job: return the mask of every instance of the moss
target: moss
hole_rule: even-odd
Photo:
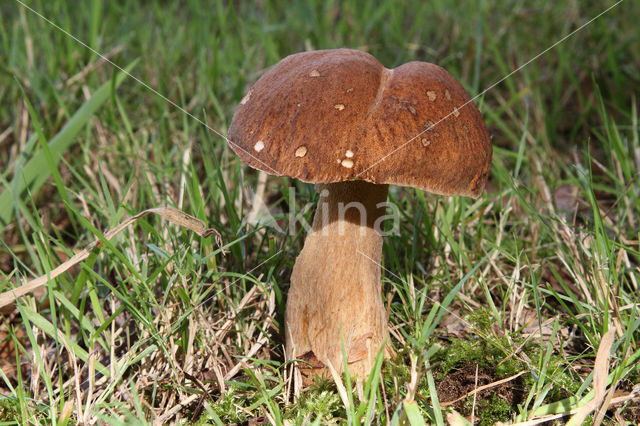
[[[439,362],[436,378],[443,385],[443,389],[453,389],[456,381],[460,380],[460,394],[469,390],[465,386],[465,377],[472,373],[468,370],[475,371],[476,365],[479,369],[480,376],[484,376],[486,380],[492,382],[510,376],[527,369],[526,365],[514,357],[507,356],[513,351],[514,343],[505,336],[494,336],[493,338],[469,340],[456,340],[437,354],[434,360]],[[513,381],[495,388],[493,393],[483,393],[475,400],[477,417],[481,420],[481,424],[494,424],[500,421],[507,421],[518,405],[522,403],[527,390],[531,385],[529,377],[519,377]],[[470,415],[473,404],[473,397],[469,397],[459,406],[463,415]],[[474,320],[478,327],[492,327],[486,321],[488,316],[482,313],[474,316]],[[455,395],[450,395],[452,400]]]
[[[525,367],[521,362],[512,357],[508,359],[503,361],[497,365],[495,365],[494,371],[496,376],[500,378],[511,376],[523,370]]]
[[[550,401],[557,401],[576,394],[581,385],[580,379],[572,377],[572,370],[567,367],[566,360],[558,356],[553,355],[550,359],[549,365],[547,371],[547,376],[553,378],[554,385],[547,396]]]
[[[247,399],[244,395],[246,394],[232,385],[223,396],[215,404],[211,404],[211,409],[221,420],[227,424],[234,423],[239,423],[246,422],[248,419],[246,414],[236,408],[239,406],[247,406]],[[243,404],[242,400],[246,400]]]
[[[5,422],[9,423],[16,422],[20,419],[19,404],[17,400],[9,398],[0,398],[0,422]]]
[[[479,368],[494,370],[495,375],[500,378],[515,374],[524,368],[522,363],[513,358],[507,359],[502,345],[495,344],[489,341],[483,340],[469,341],[471,340],[455,340],[447,348],[436,355],[435,360],[440,362],[439,375],[439,379],[445,376],[452,370],[464,364],[470,363],[477,364]]]
[[[473,329],[484,338],[473,340],[454,340],[444,351],[440,351],[435,360],[441,361],[440,373],[442,377],[451,371],[451,370],[467,363],[477,364],[479,368],[492,370],[497,378],[502,378],[516,374],[527,367],[515,358],[509,356],[515,348],[521,345],[517,338],[511,339],[507,336],[496,336],[492,328],[493,321],[490,310],[483,309],[472,312],[467,318]],[[528,351],[530,345],[526,345],[523,349],[524,353]]]
[[[440,362],[440,366],[438,374],[438,378],[441,379],[462,363],[466,361],[477,362],[475,361],[481,362],[477,355],[477,352],[474,347],[474,342],[463,340],[454,340],[452,344],[435,356],[436,361]]]
[[[491,328],[493,321],[490,311],[487,309],[479,309],[481,310],[474,311],[468,316],[469,321],[480,334],[485,335],[491,335]]]
[[[404,397],[402,389],[398,389],[400,394],[396,393],[396,389],[394,383],[394,378],[397,383],[402,384],[410,383],[410,362],[404,359],[403,354],[399,354],[395,359],[388,361],[383,364],[383,381],[387,395],[390,400],[400,400]],[[423,381],[427,380],[423,376]]]
[[[494,393],[490,396],[475,400],[475,407],[476,419],[480,420],[479,425],[493,425],[499,422],[504,422],[509,420],[513,409],[509,403]],[[474,405],[474,400],[472,396],[465,399],[462,411],[464,415],[470,415]]]
[[[328,420],[341,413],[346,415],[339,396],[335,390],[308,390],[301,396],[287,413],[285,417],[289,419],[304,418],[309,415],[312,420],[319,419]]]
[[[495,394],[492,394],[486,405],[482,410],[480,415],[481,419],[480,424],[482,426],[489,425],[493,425],[499,422],[504,422],[509,420],[512,409],[508,402],[507,402]]]

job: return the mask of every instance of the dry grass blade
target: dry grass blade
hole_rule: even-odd
[[[556,420],[569,415],[573,415],[567,424],[570,425],[579,425],[583,424],[587,416],[596,409],[602,402],[605,396],[606,384],[608,373],[610,351],[614,341],[615,333],[615,328],[610,328],[603,337],[600,345],[598,349],[594,369],[594,398],[582,406],[565,412],[546,415],[515,424],[519,426],[531,426]],[[633,398],[633,392],[620,398],[615,398],[610,401],[611,405],[618,403],[627,401]]]
[[[218,231],[207,228],[203,222],[179,210],[169,207],[161,207],[146,210],[136,215],[129,218],[116,227],[108,231],[104,235],[105,239],[109,240],[136,221],[145,216],[151,214],[156,214],[166,220],[195,232],[202,237],[207,237],[215,233],[216,242],[221,246],[221,237]],[[93,249],[101,245],[101,240],[95,240],[85,248],[57,267],[48,273],[26,283],[16,288],[0,294],[0,308],[4,307],[14,302],[19,298],[30,293],[46,284],[50,280],[60,275],[78,263],[86,259]]]
[[[417,370],[417,357],[415,354],[411,354],[410,357],[411,364],[410,375],[410,381],[407,387],[407,393],[405,397],[405,401],[410,402],[414,401],[417,390],[419,379],[419,374]]]
[[[327,366],[333,379],[338,391],[340,397],[346,409],[349,410],[350,408],[350,404],[346,388],[343,383],[340,375],[330,361],[328,361]]]
[[[603,401],[605,394],[611,348],[613,344],[615,335],[615,328],[610,328],[604,336],[598,349],[595,363],[593,380],[594,386],[594,398],[585,405],[579,408],[573,417],[569,420],[568,425],[581,425],[589,414],[597,408]]]
[[[571,410],[570,411],[556,414],[551,414],[542,416],[523,422],[513,424],[513,426],[532,426],[553,421],[572,414],[577,414],[583,407]],[[640,397],[640,385],[637,385],[631,392],[611,399],[610,406],[619,405]]]
[[[452,426],[461,426],[470,425],[469,421],[464,418],[460,413],[455,410],[452,410],[448,412],[447,411],[446,418],[447,425]]]
[[[9,126],[1,133],[0,134],[0,145],[6,140],[13,130],[13,126]]]

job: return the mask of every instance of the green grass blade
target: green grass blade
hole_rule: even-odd
[[[14,210],[14,198],[19,196],[27,187],[31,192],[37,191],[44,183],[50,175],[46,153],[42,150],[36,153],[27,163],[18,175],[14,176],[15,188],[7,187],[0,195],[0,232],[2,232],[12,219]],[[57,164],[65,151],[73,144],[75,137],[95,113],[110,97],[112,81],[103,84],[83,106],[79,108],[66,125],[53,138],[48,145],[53,161]],[[130,70],[134,67],[137,61],[124,68],[126,72],[120,72],[116,75],[114,83],[116,87],[122,83]]]
[[[404,401],[403,405],[406,417],[408,421],[411,426],[426,426],[426,423],[421,413],[418,405],[415,401],[411,402]]]

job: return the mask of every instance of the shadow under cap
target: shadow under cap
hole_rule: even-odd
[[[316,184],[316,191],[320,194],[312,228],[317,231],[330,224],[342,221],[365,226],[378,232],[381,230],[375,229],[376,221],[385,214],[388,189],[388,184],[374,184],[363,181],[349,181],[333,184]],[[364,220],[361,216],[364,212]]]

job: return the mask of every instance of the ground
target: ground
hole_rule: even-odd
[[[12,423],[141,423],[258,424],[447,422],[456,412],[474,423],[541,421],[563,422],[584,415],[587,423],[640,424],[640,287],[640,214],[638,94],[640,90],[640,3],[631,1],[532,2],[311,1],[203,2],[199,1],[83,2],[81,6],[62,0],[5,0],[0,6],[0,294],[49,272],[98,239],[84,259],[30,294],[0,308],[0,421]],[[321,379],[304,390],[296,389],[283,352],[284,311],[291,269],[304,241],[304,229],[288,220],[290,212],[309,222],[317,196],[311,185],[285,178],[262,175],[242,164],[223,139],[236,106],[259,76],[289,53],[340,46],[366,50],[390,68],[415,59],[440,64],[462,83],[483,115],[492,138],[494,153],[487,189],[479,199],[437,196],[393,186],[388,199],[400,213],[397,232],[384,240],[383,291],[395,357],[380,363],[367,382],[356,385],[347,377]],[[177,208],[219,233],[207,237],[153,215],[144,216],[108,241],[103,234],[141,211],[160,206]],[[265,206],[274,220],[259,222],[253,213]]]

